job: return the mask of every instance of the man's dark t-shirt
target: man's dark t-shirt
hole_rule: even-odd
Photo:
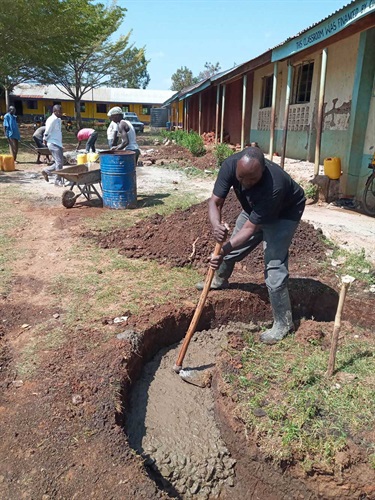
[[[305,206],[305,198],[303,189],[280,167],[276,164],[265,159],[265,171],[260,181],[250,189],[244,189],[236,177],[236,171],[237,161],[246,153],[246,149],[229,157],[223,162],[213,189],[213,194],[220,198],[225,199],[232,186],[244,211],[250,214],[249,220],[256,225],[266,224],[274,222],[279,219],[284,219],[296,221],[300,220]]]

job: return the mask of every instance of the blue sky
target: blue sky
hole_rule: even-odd
[[[133,29],[131,40],[137,47],[146,46],[146,57],[151,60],[148,67],[151,79],[148,89],[169,89],[171,85],[170,77],[180,66],[186,66],[193,71],[194,76],[204,69],[205,62],[220,63],[221,69],[225,70],[247,61],[273,47],[348,4],[350,0],[184,0],[117,0],[117,4],[128,9],[126,17],[118,33],[124,34]]]

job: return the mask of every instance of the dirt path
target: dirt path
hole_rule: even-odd
[[[303,219],[313,224],[315,228],[321,228],[324,235],[344,249],[359,252],[364,248],[367,259],[375,264],[374,244],[375,240],[375,222],[374,218],[352,211],[342,209],[328,205],[324,207],[314,205],[310,205],[305,208]]]

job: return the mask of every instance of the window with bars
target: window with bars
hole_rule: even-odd
[[[27,108],[31,110],[35,110],[38,109],[38,104],[37,100],[27,100]]]
[[[265,108],[270,107],[272,106],[272,102],[273,82],[273,75],[269,76],[267,76],[263,77],[262,82],[262,89],[261,104],[261,108]]]
[[[306,103],[310,102],[312,83],[313,78],[314,62],[310,61],[301,64],[295,67],[294,72],[293,99],[293,104],[297,104]]]
[[[86,103],[82,102],[80,102],[80,109],[81,113],[84,113],[86,110]]]
[[[99,103],[97,103],[96,106],[96,112],[99,113],[107,113],[107,104]]]
[[[142,108],[142,113],[140,114],[145,115],[150,115],[151,113],[151,107],[146,105],[143,105]]]

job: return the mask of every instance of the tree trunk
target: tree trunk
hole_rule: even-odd
[[[76,99],[78,100],[75,100],[75,104],[76,116],[77,126],[79,130],[83,128],[82,125],[82,120],[80,102],[81,102],[80,99]]]
[[[9,91],[8,87],[5,86],[4,88],[5,90],[5,100],[6,108],[6,112],[8,112],[9,106]]]

